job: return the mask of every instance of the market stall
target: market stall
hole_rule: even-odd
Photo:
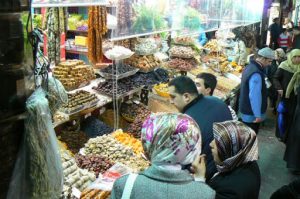
[[[38,0],[34,0],[32,5],[33,11],[33,26],[42,29],[40,33],[42,38],[37,46],[39,54],[34,61],[43,59],[47,66],[42,65],[42,69],[47,72],[47,77],[54,77],[61,82],[66,92],[67,101],[52,115],[52,124],[59,142],[59,150],[62,166],[63,181],[60,194],[60,198],[108,198],[114,180],[124,174],[144,170],[149,166],[149,162],[144,156],[140,135],[143,122],[152,112],[174,112],[178,111],[169,102],[167,82],[178,75],[187,75],[193,79],[201,72],[208,72],[217,76],[218,84],[214,95],[229,103],[234,103],[239,88],[241,72],[244,67],[230,60],[228,50],[230,46],[227,42],[228,35],[209,41],[203,46],[199,45],[198,36],[204,32],[219,29],[222,18],[230,5],[223,5],[222,1],[200,1],[200,5],[181,1],[175,4],[163,1],[144,2],[124,0],[113,1],[95,0],[84,1],[66,0],[57,2]],[[231,32],[232,27],[246,25],[248,21],[234,23],[237,14],[242,15],[237,11],[240,7],[234,7],[234,11],[229,15],[227,33]],[[43,87],[47,80],[43,75],[35,79],[41,78],[39,86]],[[213,8],[220,8],[224,11],[223,15],[216,10],[212,12]],[[251,22],[257,22],[257,17]]]

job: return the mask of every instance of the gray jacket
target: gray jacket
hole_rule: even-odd
[[[154,165],[153,165],[146,170],[138,175],[134,184],[131,194],[131,199],[211,199],[215,198],[215,191],[203,182],[198,182],[194,181],[193,177],[186,171],[171,171],[163,169]],[[111,195],[111,199],[121,199],[125,185],[128,175],[126,175],[118,179],[114,184],[113,189]]]

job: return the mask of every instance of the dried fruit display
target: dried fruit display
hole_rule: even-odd
[[[68,151],[64,150],[61,149],[60,151],[64,176],[64,180],[62,197],[60,198],[67,199],[71,197],[72,189],[74,187],[82,191],[88,187],[90,183],[95,182],[96,178],[95,174],[86,170],[82,169],[79,168],[76,164],[75,160]]]
[[[85,154],[96,154],[109,159],[112,163],[116,163],[119,162],[124,164],[137,171],[143,170],[149,166],[149,163],[145,160],[140,157],[136,156],[131,148],[124,145],[117,141],[113,136],[109,134],[109,135],[98,136],[98,137],[90,139],[85,145],[85,146],[84,150]]]
[[[131,56],[130,58],[125,60],[125,64],[126,63],[130,65],[138,68],[142,71],[145,72],[149,72],[160,65],[160,61],[152,55],[149,55],[141,56],[134,54],[136,55]]]
[[[88,57],[91,63],[95,64],[101,62],[103,58],[102,44],[103,38],[102,38],[105,33],[106,35],[107,29],[107,14],[106,7],[102,6],[91,6],[93,7],[89,7],[88,29]]]
[[[54,62],[55,64],[59,63],[59,62],[61,58],[61,40],[60,35],[64,32],[66,32],[67,20],[67,16],[68,16],[66,8],[49,8],[48,10],[47,8],[45,20],[46,22],[44,27],[42,28],[47,31],[48,41],[48,47],[47,45],[48,57],[50,62]]]
[[[186,45],[193,45],[195,41],[194,40],[192,37],[184,36],[182,37],[178,37],[174,38],[174,42],[175,44]]]
[[[168,67],[182,71],[189,71],[197,66],[197,62],[193,59],[188,59],[177,58],[173,59],[170,59],[172,60],[168,61],[167,65]]]
[[[113,132],[113,129],[103,122],[101,121],[97,118],[93,116],[88,116],[81,124],[81,130],[86,133],[89,138],[93,138],[99,136],[111,133]]]
[[[119,75],[135,70],[135,68],[129,65],[124,64],[116,65],[117,64],[112,65],[110,64],[109,66],[101,70],[102,73],[112,74],[115,75]]]
[[[126,79],[117,80],[117,87],[113,86],[115,85],[112,80],[107,80],[104,82],[100,82],[97,87],[93,87],[93,89],[103,94],[110,96],[116,95],[120,96],[125,94],[140,87],[141,85],[135,82],[130,78],[124,78]]]
[[[86,85],[90,80],[95,79],[95,75],[93,69],[90,65],[84,65],[84,62],[80,60],[68,60],[63,62],[59,63],[59,65],[55,67],[53,73],[54,77],[58,79],[63,85],[66,90],[72,90],[77,88],[83,85]]]
[[[95,173],[96,177],[98,177],[98,175],[103,173],[108,170],[111,166],[113,166],[111,162],[106,158],[102,157],[99,155],[92,154],[84,156],[82,155],[77,154],[75,157],[76,163],[80,168],[85,169],[86,169]]]
[[[64,130],[58,135],[58,139],[66,144],[69,150],[74,154],[78,153],[81,148],[85,146],[84,145],[88,140],[88,139],[87,135],[83,132],[79,131],[80,132],[72,131],[68,131]]]
[[[219,52],[221,51],[221,47],[219,45],[217,40],[216,39],[212,39],[208,41],[204,46],[204,48],[209,49],[210,49],[211,52]]]
[[[61,110],[64,112],[68,114],[71,114],[83,109],[84,108],[88,108],[93,106],[96,105],[99,100],[96,95],[86,91],[82,90],[81,90],[74,93],[68,93],[68,103],[62,106]]]
[[[110,193],[112,192],[108,191],[104,191],[96,189],[88,189],[84,190],[81,194],[80,199],[106,199],[110,198]]]
[[[191,47],[185,46],[173,46],[169,51],[171,57],[184,58],[193,58],[195,55],[195,53]]]
[[[117,5],[118,9],[117,17],[118,21],[118,26],[117,31],[118,29],[118,35],[125,35],[129,33],[131,27],[133,14],[132,2],[129,0],[119,0]]]
[[[126,130],[126,132],[128,132],[134,136],[134,137],[139,138],[141,137],[141,131],[143,123],[149,116],[151,113],[151,111],[143,107],[142,107],[137,111],[138,113],[138,114],[134,121]]]
[[[127,133],[125,133],[121,130],[116,130],[112,135],[113,137],[121,143],[125,145],[130,147],[135,153],[135,154],[139,155],[144,152],[143,147],[141,141],[135,138],[131,135]]]

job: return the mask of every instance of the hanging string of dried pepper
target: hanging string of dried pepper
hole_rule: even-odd
[[[89,12],[88,27],[89,25],[88,32],[88,57],[90,61],[94,64],[99,63],[101,62],[103,58],[102,43],[102,39],[103,35],[107,32],[107,15],[106,8],[97,6],[98,7],[91,7],[89,8]]]

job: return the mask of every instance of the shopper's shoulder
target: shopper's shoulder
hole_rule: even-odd
[[[225,105],[225,103],[220,99],[214,96],[205,96],[203,99],[208,102],[217,104],[221,105]]]

